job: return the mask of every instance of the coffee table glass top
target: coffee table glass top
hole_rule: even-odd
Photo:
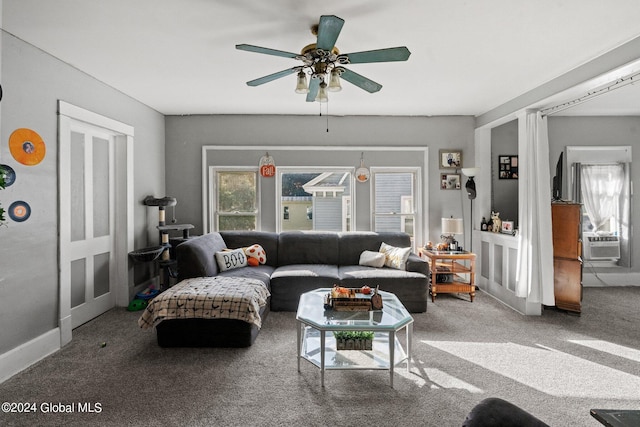
[[[344,331],[370,330],[373,325],[377,331],[395,331],[414,320],[410,314],[394,294],[379,290],[383,300],[383,309],[368,311],[337,311],[324,308],[324,300],[326,295],[330,293],[331,288],[321,288],[303,294],[300,299],[296,319],[319,330]]]

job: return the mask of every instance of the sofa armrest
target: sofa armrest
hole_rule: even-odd
[[[425,260],[421,258],[416,254],[412,252],[409,256],[406,263],[406,271],[416,272],[421,273],[428,276],[429,269],[428,264]]]
[[[226,249],[226,244],[219,233],[211,233],[193,238],[187,240],[176,247],[176,253],[178,276],[178,282],[188,278],[199,277],[214,276],[218,274],[218,267],[215,258],[215,252]]]

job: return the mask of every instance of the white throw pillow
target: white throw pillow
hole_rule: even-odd
[[[385,262],[385,256],[383,253],[372,251],[365,250],[361,253],[359,261],[359,265],[363,266],[367,266],[380,268],[384,266]]]
[[[406,262],[409,256],[411,249],[410,247],[402,248],[392,246],[382,242],[379,252],[385,255],[385,260],[384,265],[388,267],[400,270],[406,270]]]
[[[226,271],[228,270],[246,266],[247,264],[247,258],[242,248],[238,248],[240,249],[220,251],[215,253],[216,260],[220,271]]]

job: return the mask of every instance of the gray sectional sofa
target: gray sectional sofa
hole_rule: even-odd
[[[296,311],[300,295],[314,289],[324,287],[330,288],[335,284],[351,288],[358,288],[365,285],[394,293],[410,312],[423,312],[427,311],[428,289],[428,264],[413,252],[409,255],[404,269],[380,268],[358,265],[363,251],[377,252],[383,242],[394,247],[410,247],[410,235],[394,232],[314,232],[290,231],[279,233],[252,231],[224,231],[191,238],[175,247],[179,281],[189,278],[208,276],[248,277],[259,279],[266,284],[271,293],[270,302],[261,315],[264,319],[269,311]],[[159,344],[163,346],[246,346],[252,344],[259,331],[245,322],[220,322],[228,319],[177,319],[160,322],[157,326]],[[221,272],[214,256],[217,251],[247,247],[254,244],[260,245],[266,253],[266,261],[264,265],[242,267]]]

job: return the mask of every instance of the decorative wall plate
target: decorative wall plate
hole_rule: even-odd
[[[4,164],[0,164],[0,177],[1,175],[4,179],[5,185],[7,187],[11,185],[15,182],[16,177],[14,169],[12,168],[8,165]]]
[[[19,162],[25,165],[30,166],[36,165],[44,159],[46,152],[46,147],[44,141],[37,132],[27,128],[21,128],[15,130],[11,135],[9,139],[9,146],[12,156]]]
[[[13,221],[18,222],[24,222],[30,217],[31,211],[29,204],[23,201],[17,201],[12,203],[9,207],[8,212],[9,216]]]

